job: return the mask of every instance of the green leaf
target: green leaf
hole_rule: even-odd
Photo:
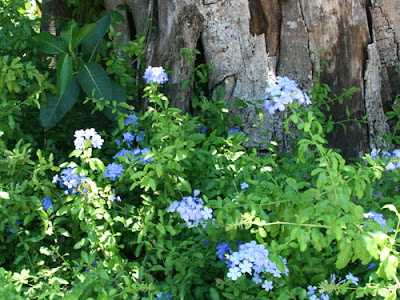
[[[39,44],[39,45],[43,52],[47,54],[55,55],[66,54],[68,53],[68,50],[61,38],[53,35],[48,32],[42,32],[37,35],[37,36],[33,37]]]
[[[347,105],[345,109],[347,118],[350,118],[350,111],[348,107],[347,108]]]
[[[73,35],[76,31],[77,29],[77,25],[76,21],[72,19],[65,25],[60,35],[61,38],[67,46],[69,51],[72,52],[72,45]]]
[[[336,266],[338,269],[342,269],[347,266],[347,265],[350,261],[353,253],[352,250],[352,243],[351,238],[347,237],[343,239],[342,239],[339,246],[340,252],[337,257]]]
[[[118,111],[123,114],[127,113],[127,109],[125,107],[119,106],[118,105],[120,103],[126,103],[126,100],[125,93],[122,87],[116,81],[112,80],[110,80],[112,94],[111,99],[104,99],[106,100],[110,100],[111,102],[115,101],[117,102],[117,111]],[[117,119],[118,113],[116,112],[112,112],[113,109],[107,106],[103,111],[106,116],[111,120],[114,121]]]
[[[220,299],[219,294],[217,290],[215,288],[211,287],[210,290],[210,296],[212,300],[218,300]]]
[[[62,54],[59,59],[57,63],[57,96],[59,96],[65,93],[65,92],[68,88],[71,82],[73,73],[73,61],[71,56],[67,54]]]
[[[82,238],[80,241],[75,244],[73,248],[76,250],[81,248],[86,244],[87,240],[87,238]]]
[[[77,76],[73,76],[69,87],[64,94],[60,96],[52,95],[47,95],[47,107],[43,104],[41,105],[40,112],[40,116],[43,127],[47,130],[55,126],[65,115],[74,105],[79,95],[80,90],[78,81],[76,77]]]
[[[98,64],[93,62],[89,62],[80,69],[79,68],[77,76],[82,89],[84,90],[88,97],[93,97],[98,100],[102,99],[103,101],[110,100],[112,93],[111,84],[109,78],[106,73],[104,69]]]
[[[159,161],[156,165],[156,173],[158,178],[161,178],[163,174],[163,170],[162,165]]]
[[[192,80],[190,79],[186,79],[182,84],[180,90],[181,88],[181,91],[185,90],[188,85]]]
[[[93,35],[95,31],[96,25],[96,24],[92,23],[94,24],[88,24],[83,27],[73,34],[72,41],[72,50],[73,50],[78,47],[81,43],[85,41]]]
[[[166,231],[163,225],[164,224],[158,223],[156,226],[157,230],[162,234],[160,235],[165,235],[166,233]]]
[[[96,21],[94,33],[86,40],[82,43],[82,52],[83,56],[86,61],[94,61],[96,58],[100,48],[101,42],[109,27],[111,23],[111,18],[109,14],[105,16],[97,22]]]

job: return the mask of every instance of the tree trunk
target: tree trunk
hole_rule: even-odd
[[[296,81],[303,90],[310,91],[319,67],[318,60],[309,51],[318,52],[324,48],[321,59],[330,65],[321,75],[321,81],[332,87],[332,96],[341,94],[343,89],[358,88],[358,92],[350,99],[345,99],[343,105],[334,105],[331,110],[334,120],[338,121],[346,119],[345,106],[349,108],[352,118],[361,119],[364,114],[369,113],[368,123],[360,128],[355,124],[348,123],[346,136],[339,125],[329,138],[331,147],[340,148],[345,158],[363,155],[372,148],[380,146],[377,139],[389,130],[383,112],[390,110],[395,95],[400,93],[400,84],[398,68],[400,51],[400,3],[396,0],[331,0],[290,0],[286,1],[270,0],[155,0],[137,1],[131,0],[126,3],[131,6],[136,29],[146,27],[147,21],[143,16],[150,16],[149,7],[153,9],[153,25],[159,30],[152,32],[146,59],[148,65],[158,66],[167,64],[173,73],[165,87],[165,91],[172,105],[186,112],[190,112],[193,87],[181,91],[180,86],[190,75],[191,67],[186,65],[185,57],[179,48],[204,49],[204,62],[212,64],[213,68],[209,75],[209,90],[213,91],[222,84],[226,90],[226,101],[232,108],[235,99],[245,99],[255,102],[264,99],[266,86],[278,76],[287,76]],[[266,140],[260,128],[252,126],[259,121],[255,110],[239,108],[231,111],[244,120],[243,129],[250,137],[249,146],[259,146]],[[278,139],[282,150],[290,149],[282,123],[284,114],[266,115],[264,129],[270,129],[269,139]],[[263,109],[263,104],[255,104]]]

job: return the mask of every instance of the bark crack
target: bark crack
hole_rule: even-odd
[[[304,9],[303,4],[301,0],[298,0],[299,8],[299,12],[301,16],[303,22],[308,35],[307,42],[307,48],[308,56],[311,62],[313,61],[311,55],[311,41],[310,43],[312,33],[311,32],[307,23],[307,21],[304,14]]]

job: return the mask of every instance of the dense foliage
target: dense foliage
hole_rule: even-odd
[[[347,299],[359,298],[395,299],[400,285],[398,275],[400,218],[399,207],[400,149],[375,149],[363,158],[349,164],[336,150],[327,148],[325,136],[335,124],[320,109],[335,100],[329,97],[329,88],[316,80],[312,93],[306,96],[290,78],[282,77],[266,88],[265,112],[286,114],[285,129],[297,127],[297,137],[289,154],[276,151],[276,142],[268,144],[268,150],[263,152],[243,147],[248,138],[238,128],[232,128],[222,88],[208,99],[196,98],[195,105],[198,116],[182,115],[178,109],[169,107],[169,101],[162,93],[162,85],[169,79],[164,67],[129,70],[129,60],[143,53],[144,37],[117,47],[111,16],[107,15],[94,24],[80,26],[74,21],[69,22],[60,37],[34,33],[38,26],[20,9],[22,1],[5,1],[0,7],[1,18],[15,22],[0,29],[1,43],[21,51],[0,52],[0,207],[0,296],[7,299]],[[141,111],[132,104],[146,101],[146,109]],[[205,66],[197,69],[200,79],[206,78]],[[346,91],[338,100],[342,102],[353,92]],[[29,47],[14,46],[25,38]],[[124,51],[124,56],[116,56],[115,49]],[[84,53],[81,43],[89,44]],[[197,79],[194,74],[185,84]],[[395,136],[389,136],[390,142],[398,140]]]

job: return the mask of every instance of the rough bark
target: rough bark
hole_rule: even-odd
[[[59,34],[64,26],[68,21],[72,19],[73,13],[73,7],[68,7],[66,3],[61,0],[53,0],[42,3],[42,16],[45,22],[41,22],[41,31],[47,31],[55,35]]]
[[[283,1],[280,5],[278,0],[155,0],[137,1],[132,0],[127,2],[133,9],[136,28],[145,28],[143,16],[148,15],[149,1],[153,2],[153,25],[159,29],[152,33],[146,60],[148,65],[164,65],[168,61],[169,69],[173,71],[165,91],[172,104],[186,112],[190,111],[191,87],[181,92],[180,85],[190,74],[190,67],[186,65],[185,58],[180,52],[180,48],[194,49],[200,42],[204,51],[205,61],[214,67],[209,75],[209,90],[213,91],[222,84],[226,89],[226,101],[232,107],[235,99],[248,99],[263,108],[256,100],[263,100],[265,87],[279,75],[294,79],[305,91],[310,91],[319,66],[315,56],[309,52],[326,49],[320,58],[329,63],[329,68],[322,73],[321,80],[332,87],[332,96],[341,94],[343,89],[358,88],[358,92],[350,99],[345,99],[344,105],[333,105],[332,111],[334,119],[338,121],[346,119],[345,106],[349,108],[352,118],[360,119],[367,112],[370,117],[368,123],[360,128],[355,124],[347,124],[347,136],[339,126],[329,139],[331,146],[341,149],[345,157],[361,156],[372,147],[379,146],[376,139],[389,130],[384,120],[384,111],[390,111],[394,96],[400,92],[399,72],[396,66],[399,62],[400,4],[397,0],[331,0],[295,0]],[[253,108],[233,110],[244,121],[243,129],[250,137],[249,146],[260,146],[265,137],[259,128],[254,128],[253,124],[259,121]],[[282,150],[290,148],[282,124],[284,114],[266,115],[264,129],[270,129],[269,139],[278,139]]]

